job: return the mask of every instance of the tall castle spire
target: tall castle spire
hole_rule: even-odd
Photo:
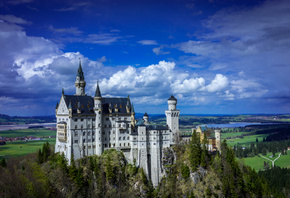
[[[84,76],[81,64],[81,60],[79,57],[79,67],[77,72],[77,76],[79,77],[81,81],[84,81]]]
[[[97,80],[97,87],[95,93],[95,97],[101,97],[101,94],[99,86],[99,82]]]
[[[81,62],[80,58],[79,57],[79,67],[77,71],[76,79],[75,83],[76,89],[76,94],[74,95],[85,95],[85,89],[86,83],[84,79],[84,74],[82,69]]]

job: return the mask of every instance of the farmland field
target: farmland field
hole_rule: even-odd
[[[0,131],[0,137],[12,137],[10,138],[21,137],[27,136],[42,137],[55,136],[56,134],[56,132],[55,131],[43,128],[39,129],[40,128],[36,129],[26,129],[12,130]]]
[[[27,129],[15,130],[1,131],[0,133],[0,137],[4,137],[11,138],[28,136],[41,137],[47,137],[42,140],[19,141],[6,141],[6,144],[0,146],[0,159],[4,157],[6,158],[15,157],[26,155],[26,154],[35,152],[42,147],[42,146],[45,142],[49,142],[51,146],[55,144],[55,138],[47,138],[50,136],[55,136],[56,132],[55,131],[41,128],[42,129]]]
[[[50,145],[54,145],[55,143],[55,138],[48,138],[44,140],[30,141],[26,141],[28,142],[22,141],[8,142],[4,145],[1,145],[0,148],[0,158],[6,157],[4,158],[16,157],[26,155],[26,154],[35,152],[39,149],[43,147],[41,146],[48,141]]]
[[[264,161],[269,163],[270,167],[272,164],[272,162],[263,158],[259,156],[254,156],[256,157],[249,157],[241,159],[237,159],[240,161],[243,161],[246,165],[250,166],[256,170],[256,171],[261,170],[263,170]],[[286,168],[290,168],[290,150],[289,152],[288,150],[287,155],[281,155],[281,157],[275,161],[275,166],[278,166]],[[268,157],[272,155],[272,153],[267,153],[266,157]],[[278,156],[278,152],[275,157],[269,159],[271,159],[272,160],[277,158]]]

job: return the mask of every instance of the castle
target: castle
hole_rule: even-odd
[[[164,155],[163,149],[175,144],[179,141],[179,117],[180,111],[176,109],[177,99],[172,95],[168,100],[168,110],[165,111],[167,126],[162,126],[150,125],[147,113],[145,113],[142,120],[138,122],[135,119],[135,114],[133,105],[130,100],[129,96],[126,98],[112,98],[102,97],[99,84],[97,85],[94,97],[89,96],[85,94],[85,89],[86,83],[80,61],[75,83],[76,91],[76,95],[65,95],[63,89],[61,98],[55,109],[57,122],[57,134],[55,148],[55,152],[59,152],[63,153],[70,163],[71,158],[78,159],[84,156],[95,155],[101,155],[105,150],[113,148],[123,152],[128,162],[133,164],[135,162],[137,166],[142,167],[154,186],[157,186],[164,172],[162,164],[162,159]]]

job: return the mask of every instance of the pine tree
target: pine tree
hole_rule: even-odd
[[[190,146],[190,162],[192,171],[196,171],[198,166],[200,165],[201,155],[201,151],[200,138],[199,134],[198,136],[195,130],[193,131],[192,140]]]
[[[7,165],[5,158],[3,158],[0,163],[2,167],[6,167]]]
[[[37,155],[37,159],[39,164],[42,164],[43,162],[43,156],[41,150],[42,149],[39,149]]]
[[[209,157],[208,149],[207,148],[208,142],[207,138],[206,133],[204,133],[204,137],[202,143],[202,147],[201,160],[200,165],[205,168]]]

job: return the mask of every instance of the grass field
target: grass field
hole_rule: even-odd
[[[15,157],[26,155],[26,154],[35,152],[42,147],[43,144],[48,141],[51,145],[55,145],[55,138],[47,138],[44,140],[40,140],[30,141],[24,142],[26,141],[19,141],[11,142],[7,141],[5,145],[1,145],[0,148],[0,159],[4,157],[6,158]],[[5,137],[18,137],[29,136],[42,137],[55,136],[57,132],[43,128],[39,129],[27,129],[0,131],[0,136]]]
[[[12,130],[0,131],[0,137],[19,137],[27,136],[44,137],[52,136],[56,135],[56,131],[50,130],[43,128],[39,128],[41,129],[26,129]]]
[[[55,145],[55,138],[47,138],[46,140],[30,141],[27,142],[21,141],[10,142],[6,142],[6,145],[4,145],[0,146],[0,158],[6,157],[4,158],[16,157],[26,155],[26,154],[35,152],[39,149],[43,147],[41,146],[48,141],[50,145]]]
[[[222,139],[227,139],[227,141],[227,142],[230,146],[234,146],[234,145],[239,143],[241,145],[246,145],[251,143],[252,142],[256,142],[256,139],[257,137],[259,142],[263,141],[263,139],[265,136],[266,138],[268,134],[264,134],[254,135],[245,136],[242,138],[228,139],[226,138],[231,137],[233,137],[244,134],[248,134],[250,132],[232,132],[230,133],[222,133]]]
[[[272,164],[272,162],[263,158],[259,156],[254,156],[256,157],[251,157],[240,159],[237,160],[242,161],[247,165],[250,166],[256,170],[256,171],[261,170],[263,170],[264,161],[269,163],[270,167]],[[287,155],[281,155],[281,157],[277,160],[275,162],[275,166],[278,166],[286,168],[290,168],[290,150],[289,152],[288,150]],[[268,157],[272,155],[272,153],[266,153],[268,154],[264,157]],[[269,158],[272,160],[277,158],[278,156],[278,152],[274,158]]]

